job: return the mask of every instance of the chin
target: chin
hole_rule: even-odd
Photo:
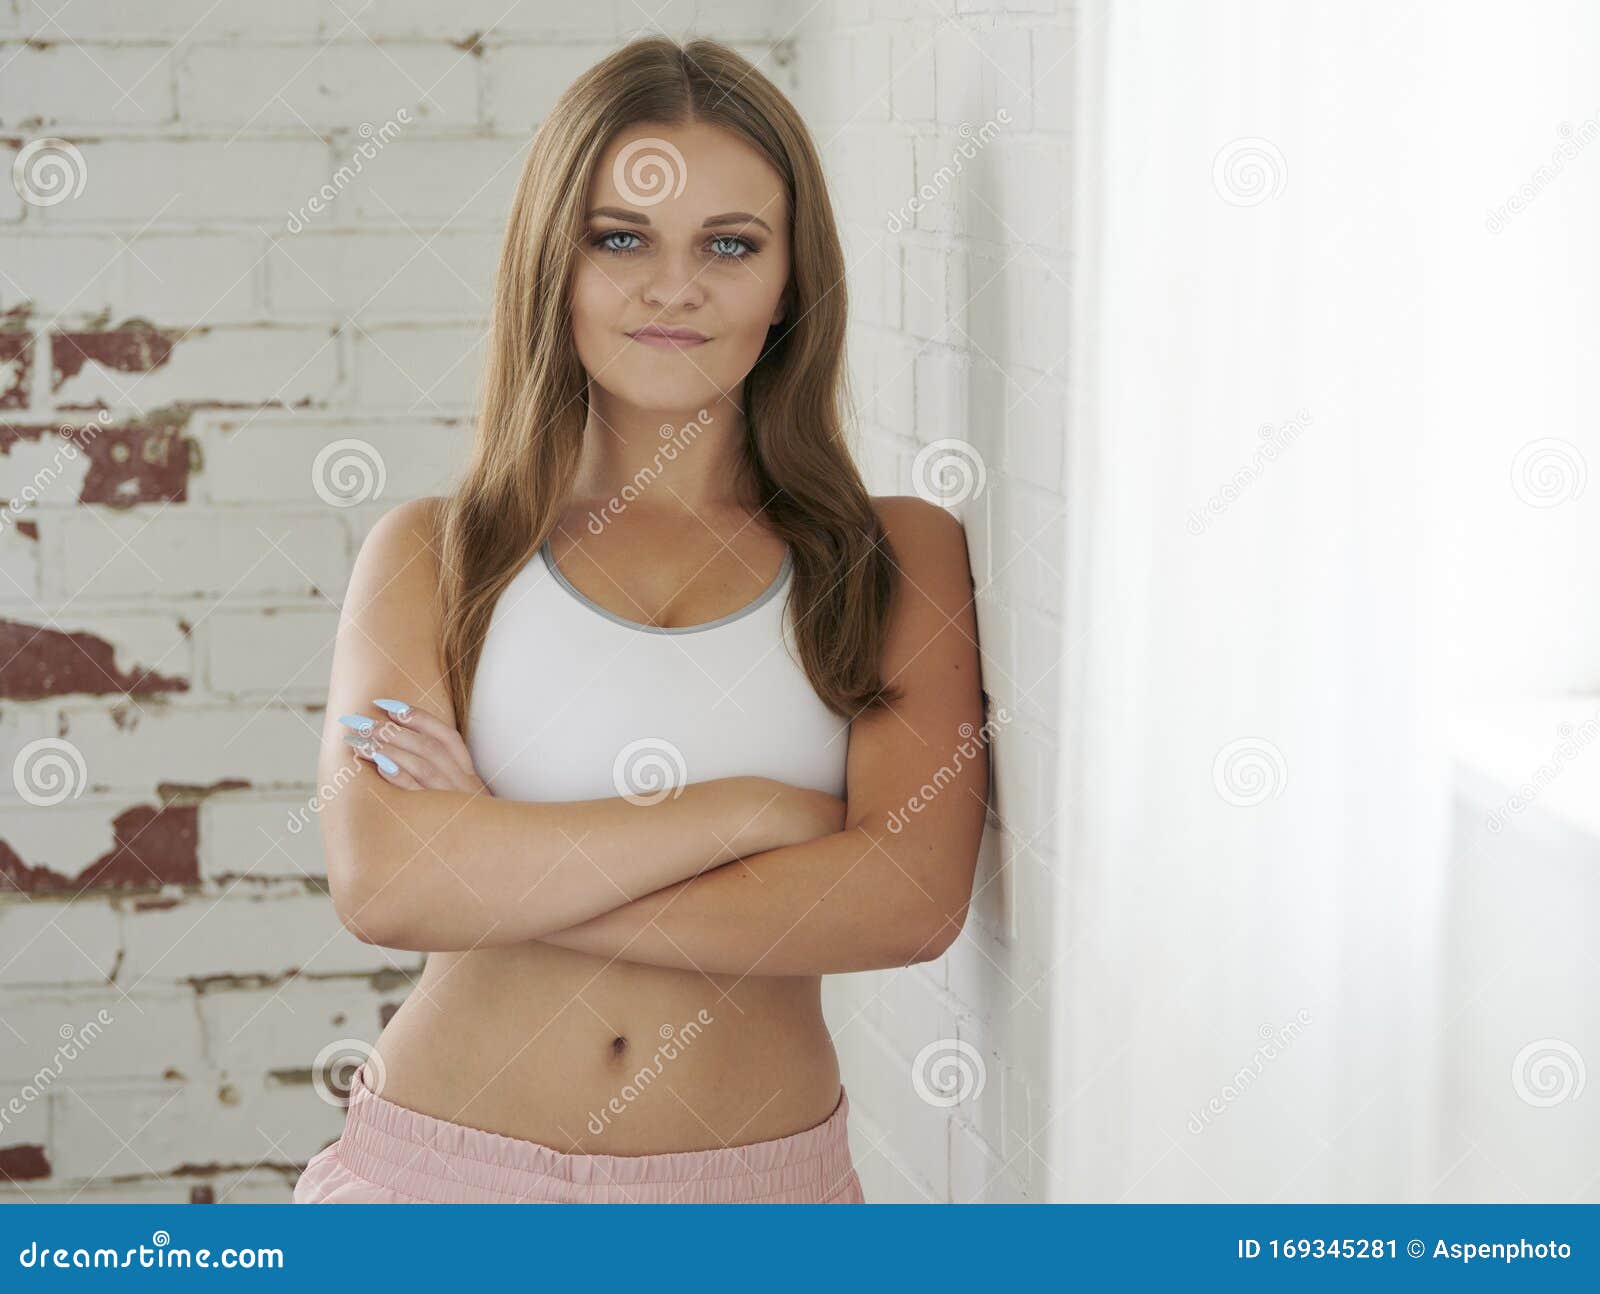
[[[657,376],[629,376],[614,384],[605,384],[610,397],[619,404],[658,411],[681,422],[693,419],[700,410],[710,407],[721,399],[719,391],[698,372],[692,371],[688,376],[676,380]]]

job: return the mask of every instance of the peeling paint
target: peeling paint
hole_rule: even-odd
[[[174,429],[133,425],[104,429],[85,450],[90,465],[78,502],[123,507],[152,502],[186,502],[191,455],[188,441]]]
[[[180,981],[195,989],[201,995],[215,991],[255,990],[276,987],[293,979],[299,974],[298,968],[287,972],[275,973],[225,974],[197,977],[188,977]]]
[[[53,436],[65,442],[72,442],[81,453],[83,445],[79,443],[76,433],[66,426],[58,428],[56,424],[34,423],[0,423],[0,454],[9,454],[14,446],[21,443],[42,441],[48,436]]]
[[[93,363],[115,371],[141,374],[153,371],[166,365],[178,340],[186,334],[176,330],[163,330],[143,320],[130,320],[117,327],[103,330],[56,330],[51,333],[52,390],[59,391],[66,382],[80,373],[86,364]]]
[[[18,409],[27,407],[34,349],[32,334],[0,328],[0,409]]]
[[[199,471],[199,444],[185,434],[194,409],[183,406],[166,406],[145,416],[113,424],[111,411],[97,406],[95,419],[61,423],[0,423],[0,453],[9,454],[15,444],[55,439],[61,442],[59,453],[82,456],[89,465],[76,500],[81,503],[124,507],[146,502],[186,502],[188,479]],[[0,360],[0,386],[4,380],[3,360]],[[68,410],[75,418],[82,411]],[[0,350],[5,336],[0,332]]]
[[[49,1177],[52,1171],[43,1144],[20,1144],[0,1149],[0,1179],[16,1182],[34,1181]]]
[[[313,1070],[307,1067],[284,1069],[268,1069],[267,1078],[270,1083],[300,1086],[310,1086],[313,1080]]]
[[[45,865],[29,865],[4,841],[0,839],[0,876],[20,890],[36,895],[85,892],[92,890],[144,890],[172,884],[194,886],[199,885],[198,838],[198,809],[191,805],[169,805],[160,809],[140,804],[117,815],[112,824],[114,845],[75,876],[68,876]],[[174,906],[176,901],[151,905],[161,907]]]
[[[249,789],[252,784],[246,779],[223,779],[209,784],[193,784],[173,782],[160,782],[155,789],[163,804],[180,803],[195,804],[215,794],[241,789]]]
[[[137,696],[188,692],[191,684],[186,678],[157,674],[150,670],[120,671],[116,665],[114,645],[93,633],[64,631],[0,617],[0,658],[7,662],[0,672],[0,699],[35,700],[76,694]]]
[[[191,1177],[195,1176],[210,1177],[225,1173],[247,1173],[257,1169],[274,1171],[282,1175],[303,1171],[303,1167],[288,1163],[263,1161],[257,1162],[214,1162],[200,1164],[182,1163],[165,1175],[169,1177]],[[145,1181],[163,1179],[146,1177],[131,1180]]]

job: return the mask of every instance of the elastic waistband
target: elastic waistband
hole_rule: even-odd
[[[727,1148],[629,1156],[562,1152],[549,1146],[451,1122],[389,1101],[369,1087],[363,1066],[354,1074],[345,1125],[336,1152],[341,1162],[360,1177],[411,1198],[429,1202],[529,1201],[582,1202],[615,1199],[648,1202],[738,1203],[830,1200],[855,1181],[847,1137],[848,1099],[842,1086],[834,1112],[819,1125],[784,1137]]]

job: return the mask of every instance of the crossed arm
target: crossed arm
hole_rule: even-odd
[[[897,705],[858,716],[851,725],[844,829],[773,848],[742,850],[723,819],[714,834],[727,846],[698,864],[686,860],[706,843],[685,825],[710,805],[703,794],[681,808],[668,836],[652,829],[644,854],[658,861],[651,880],[631,874],[624,860],[640,858],[637,814],[625,830],[597,801],[589,807],[600,830],[547,864],[558,883],[544,893],[560,893],[559,867],[603,875],[602,897],[556,909],[541,903],[538,919],[511,912],[488,943],[527,937],[598,956],[709,973],[799,975],[863,970],[932,959],[956,939],[965,918],[986,811],[988,772],[971,582],[963,532],[956,519],[919,499],[900,498],[876,501],[903,573],[882,665],[885,677],[903,690]],[[483,839],[488,812],[500,812],[510,832],[533,824],[520,817],[558,806],[519,805],[491,811],[469,795],[458,805],[447,792],[433,792],[440,820],[428,839],[454,829],[461,844]],[[399,946],[443,946],[435,923],[432,934]],[[414,890],[407,906],[441,910]]]

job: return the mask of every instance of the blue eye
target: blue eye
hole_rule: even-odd
[[[745,238],[729,235],[720,235],[712,238],[713,255],[717,260],[730,261],[742,260],[759,249]],[[590,241],[591,246],[615,256],[625,256],[633,254],[641,249],[636,245],[618,246],[609,241],[615,239],[632,239],[638,242],[640,236],[630,230],[613,230],[599,235]],[[717,244],[730,245],[741,250],[731,251],[715,250]]]
[[[610,245],[607,241],[614,238],[632,238],[637,239],[638,235],[626,230],[618,230],[605,233],[592,241],[592,245],[617,255],[626,255],[638,249],[633,247],[621,248]]]
[[[743,238],[724,235],[713,239],[713,244],[720,242],[734,244],[745,249],[744,253],[726,253],[718,252],[714,253],[719,259],[732,260],[744,259],[745,255],[755,253],[756,247]]]

